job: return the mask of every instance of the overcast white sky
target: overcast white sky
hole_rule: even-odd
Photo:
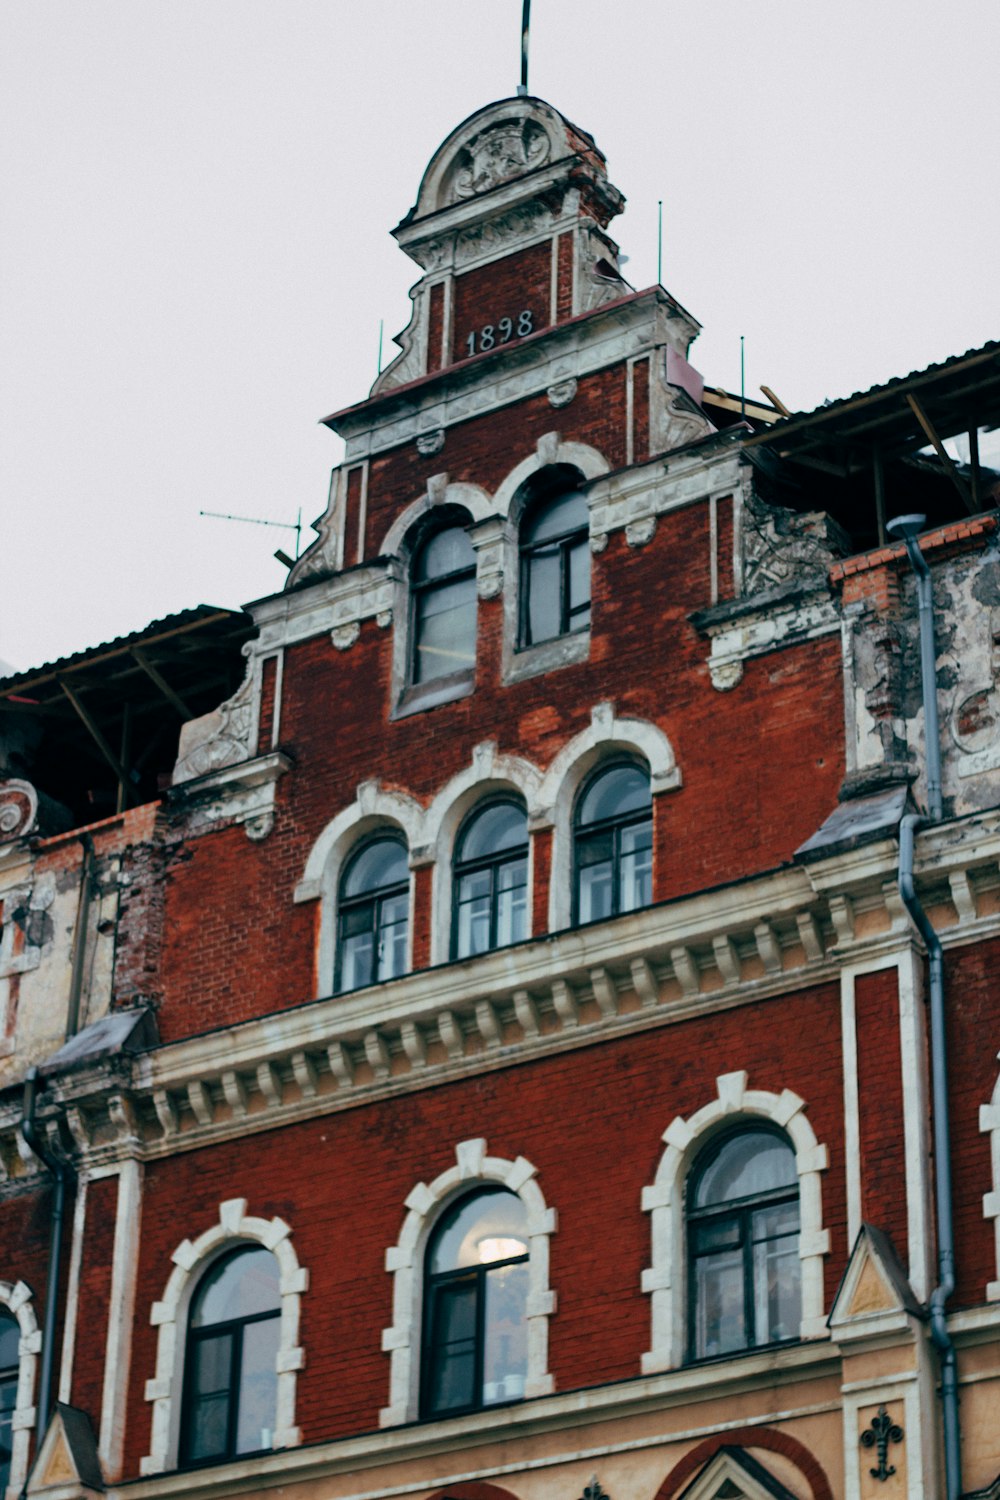
[[[271,556],[288,534],[199,518],[201,508],[307,523],[322,512],[338,441],[316,420],[365,394],[376,372],[379,318],[389,335],[405,325],[416,270],[387,235],[411,204],[429,154],[467,113],[514,90],[519,73],[519,0],[0,0],[0,504],[0,658],[22,668],[102,641],[199,602],[236,605],[280,588],[285,571]],[[1000,7],[992,0],[590,0],[534,0],[530,88],[594,135],[629,206],[614,226],[636,287],[656,280],[656,199],[664,199],[664,282],[705,327],[691,355],[709,382],[739,386],[739,334],[746,334],[748,391],[764,381],[799,410],[1000,336],[1000,194],[998,190]]]

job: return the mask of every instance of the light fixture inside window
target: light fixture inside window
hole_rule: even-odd
[[[511,1236],[485,1235],[476,1242],[476,1247],[479,1263],[486,1264],[512,1259],[527,1253],[527,1244],[522,1240]]]

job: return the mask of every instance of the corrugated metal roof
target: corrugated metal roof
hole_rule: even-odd
[[[243,618],[243,611],[202,604],[155,620],[141,629],[57,659],[0,678],[0,695],[6,695],[18,688],[58,673],[64,673],[104,658],[126,652],[131,648],[181,633],[212,620]]]

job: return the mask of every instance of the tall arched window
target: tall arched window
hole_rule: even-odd
[[[689,1185],[687,1203],[690,1317],[690,1358],[702,1359],[799,1337],[801,1320],[801,1282],[799,1252],[799,1189],[794,1150],[786,1138],[775,1130],[742,1127],[712,1142],[696,1160]]]
[[[528,1224],[526,1207],[517,1195],[503,1188],[485,1188],[461,1198],[443,1213],[428,1243],[425,1260],[424,1351],[421,1390],[421,1414],[426,1417],[473,1411],[523,1397],[528,1364],[527,1301],[529,1283]]]
[[[19,1376],[19,1360],[20,1328],[16,1318],[8,1312],[0,1310],[0,1497],[4,1494],[10,1482],[11,1464],[13,1444],[13,1414],[16,1406]]]
[[[489,951],[521,940],[528,935],[527,892],[528,829],[525,807],[511,801],[498,801],[476,810],[466,821],[457,840],[454,877],[453,953],[459,958]]]
[[[586,498],[578,487],[578,472],[566,465],[556,465],[535,477],[535,493],[526,506],[520,532],[520,608],[519,645],[527,647],[590,627],[590,575],[589,518]]]
[[[652,898],[652,818],[649,773],[635,762],[617,762],[600,770],[587,781],[578,802],[575,821],[575,871],[576,920],[582,924],[648,906]]]
[[[406,971],[408,942],[409,876],[406,845],[393,835],[378,837],[362,845],[347,863],[341,879],[338,904],[335,990],[339,993],[398,976]]]
[[[412,650],[409,679],[416,685],[461,673],[471,673],[475,665],[476,639],[476,568],[474,551],[466,530],[459,525],[435,532],[425,541],[415,556],[412,572]]]
[[[277,1375],[281,1305],[279,1267],[273,1253],[259,1246],[244,1246],[221,1258],[206,1272],[196,1290],[189,1315],[180,1448],[181,1464],[190,1465],[230,1458],[272,1448],[276,1423]]]

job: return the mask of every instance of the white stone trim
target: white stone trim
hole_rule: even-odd
[[[137,1285],[142,1198],[143,1166],[136,1159],[122,1162],[117,1183],[117,1200],[109,1302],[109,1310],[98,1450],[105,1478],[111,1480],[120,1476],[122,1462]]]
[[[467,511],[473,523],[482,522],[495,514],[496,504],[480,486],[462,482],[449,483],[446,475],[433,477],[424,494],[411,503],[394,521],[385,535],[379,549],[379,556],[396,557],[402,553],[409,534],[421,518],[443,505],[455,506]],[[444,484],[435,482],[444,479]]]
[[[996,1245],[995,1260],[996,1279],[987,1284],[986,1295],[988,1301],[1000,1302],[1000,1076],[998,1076],[989,1104],[980,1106],[979,1117],[979,1132],[990,1135],[991,1163],[992,1167],[991,1188],[983,1197],[983,1208],[984,1218],[993,1219]]]
[[[527,1210],[529,1243],[528,1362],[525,1397],[549,1396],[555,1387],[548,1369],[548,1319],[556,1309],[556,1297],[549,1285],[549,1238],[557,1228],[556,1210],[548,1208],[536,1179],[536,1169],[522,1156],[513,1161],[488,1156],[486,1139],[478,1138],[456,1144],[456,1164],[437,1177],[429,1186],[419,1182],[406,1199],[407,1213],[397,1243],[386,1251],[385,1267],[393,1277],[393,1325],[382,1332],[382,1350],[390,1355],[390,1403],[380,1412],[380,1426],[389,1427],[416,1420],[419,1408],[419,1391],[424,1252],[430,1232],[442,1211],[456,1196],[478,1185],[497,1184],[517,1194]]]
[[[828,1150],[818,1142],[805,1113],[804,1101],[787,1088],[780,1095],[747,1088],[748,1074],[739,1070],[716,1078],[717,1097],[686,1120],[677,1115],[663,1135],[666,1146],[653,1184],[642,1190],[642,1210],[651,1214],[652,1265],[642,1273],[642,1291],[652,1296],[651,1348],[642,1358],[643,1374],[679,1367],[684,1362],[687,1313],[686,1283],[687,1261],[684,1203],[686,1181],[696,1156],[717,1131],[745,1121],[764,1119],[780,1128],[794,1148],[799,1183],[802,1298],[801,1338],[808,1339],[828,1336],[824,1312],[823,1259],[830,1252],[829,1231],[822,1227],[821,1174],[828,1167]]]
[[[71,1231],[71,1244],[69,1261],[58,1389],[58,1401],[71,1404],[72,1381],[79,1307],[79,1289],[86,1221],[88,1190],[88,1176],[80,1174],[77,1180]]]
[[[474,747],[470,765],[452,777],[426,810],[423,832],[424,846],[420,853],[427,859],[433,859],[431,963],[446,962],[450,956],[455,842],[460,824],[476,803],[492,797],[516,792],[525,803],[529,820],[536,814],[542,773],[528,761],[520,757],[498,753],[496,741],[484,741]],[[529,839],[528,908],[530,921],[533,878],[531,843]]]
[[[492,510],[505,518],[511,515],[513,503],[521,487],[535,474],[545,468],[560,464],[572,466],[579,470],[586,482],[610,472],[610,464],[598,450],[586,444],[562,440],[558,432],[552,431],[538,437],[535,450],[505,476],[493,497]]]
[[[554,831],[549,906],[549,929],[556,932],[571,922],[572,888],[573,805],[582,782],[598,762],[629,751],[639,755],[649,767],[652,795],[680,787],[681,775],[670,741],[660,728],[648,721],[616,717],[613,704],[604,701],[593,707],[591,725],[568,742],[557,754],[545,773],[539,792],[536,824],[552,824]]]
[[[34,1404],[36,1368],[42,1345],[42,1334],[35,1317],[31,1290],[22,1280],[13,1285],[0,1280],[0,1305],[16,1318],[20,1330],[18,1382],[15,1405],[12,1415],[12,1454],[6,1500],[15,1500],[23,1487],[27,1476],[31,1435],[37,1420],[37,1410]]]
[[[308,1271],[300,1267],[291,1242],[289,1226],[277,1217],[270,1220],[248,1216],[246,1199],[230,1199],[219,1205],[219,1220],[194,1241],[184,1240],[171,1255],[174,1266],[161,1300],[152,1304],[149,1321],[158,1331],[155,1377],[146,1382],[144,1397],[152,1406],[150,1453],[140,1461],[140,1475],[159,1474],[177,1465],[185,1337],[189,1304],[199,1280],[213,1260],[242,1241],[258,1243],[270,1251],[278,1262],[281,1294],[280,1340],[277,1358],[277,1408],[273,1446],[278,1449],[299,1446],[302,1433],[295,1425],[296,1372],[304,1365],[304,1352],[299,1344],[300,1300],[308,1285]]]
[[[417,801],[402,793],[384,789],[376,778],[361,783],[357,789],[355,802],[336,815],[321,832],[310,850],[302,878],[294,892],[294,902],[301,903],[322,898],[314,985],[316,999],[332,993],[336,956],[337,906],[340,876],[346,859],[361,839],[381,828],[403,833],[410,856],[424,843],[424,813]],[[407,966],[412,967],[412,919],[409,923]],[[412,918],[413,883],[411,878],[410,909]]]

